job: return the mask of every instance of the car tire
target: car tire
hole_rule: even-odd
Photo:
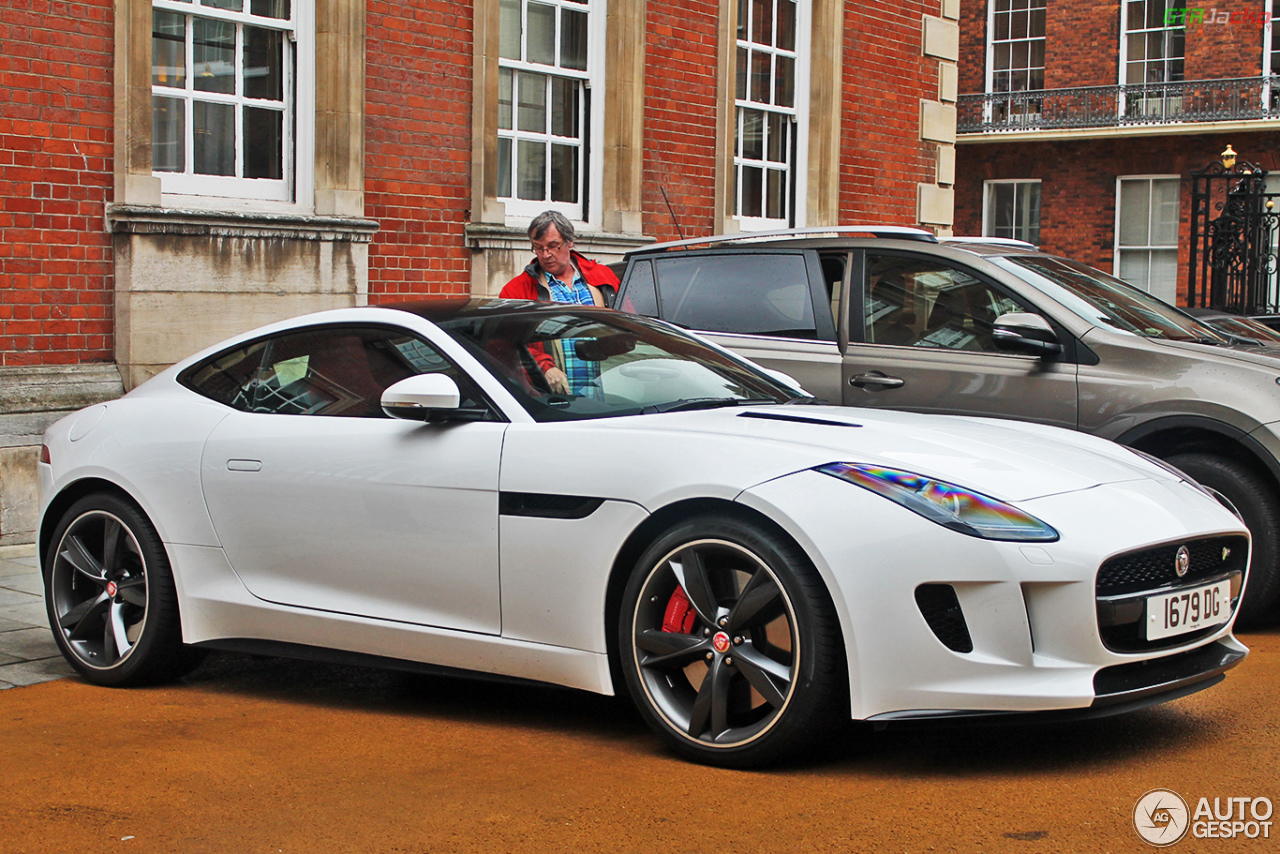
[[[845,688],[847,681],[838,621],[826,589],[803,551],[781,535],[730,516],[710,515],[690,519],[661,535],[638,560],[623,596],[619,625],[620,657],[628,688],[646,722],[680,755],[698,762],[725,767],[761,767],[796,758],[848,714]]]
[[[1280,500],[1273,489],[1249,467],[1229,458],[1205,453],[1191,453],[1170,456],[1166,461],[1206,487],[1222,494],[1239,512],[1252,537],[1252,550],[1248,583],[1235,625],[1243,627],[1255,626],[1274,619],[1273,606],[1280,590]]]
[[[154,527],[135,504],[113,494],[101,493],[80,498],[62,516],[53,534],[44,564],[46,608],[56,642],[67,661],[86,680],[99,686],[125,687],[168,681],[186,674],[203,660],[204,652],[182,644],[178,600],[166,551]]]

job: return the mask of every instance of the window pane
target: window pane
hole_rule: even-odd
[[[795,59],[778,55],[776,59],[776,70],[774,103],[780,106],[789,107],[794,106],[795,75]]]
[[[194,158],[194,170],[197,174],[235,176],[236,135],[235,130],[235,108],[231,105],[195,101],[193,106]]]
[[[814,309],[804,257],[799,254],[752,253],[748,255],[718,255],[660,259],[655,263],[660,301],[666,320],[698,330],[782,335],[805,338],[815,338]]]
[[[247,26],[244,29],[244,97],[283,101],[284,32]]]
[[[499,68],[499,96],[498,125],[500,129],[512,129],[512,106],[513,70],[506,68]]]
[[[244,177],[279,180],[284,177],[283,111],[246,107],[244,113],[245,150],[244,155]]]
[[[771,63],[772,55],[768,53],[752,51],[751,86],[750,99],[760,103],[770,103]]]
[[[752,0],[752,41],[759,44],[772,45],[773,22],[772,17],[772,0]]]
[[[291,5],[290,0],[250,0],[250,11],[252,15],[282,20],[288,20],[291,16]]]
[[[1149,253],[1145,250],[1129,250],[1120,252],[1119,278],[1144,290],[1148,289],[1148,275]]]
[[[152,79],[153,84],[180,88],[185,86],[186,73],[185,36],[185,15],[156,10],[153,13]]]
[[[767,159],[773,162],[787,162],[790,149],[788,138],[790,122],[787,116],[777,113],[768,113],[767,149],[768,153]]]
[[[551,133],[558,136],[575,137],[579,135],[578,123],[580,82],[569,78],[552,77],[551,81],[552,91],[552,122]]]
[[[244,4],[244,0],[201,0],[201,5],[208,7],[234,11],[243,11]]]
[[[153,170],[167,172],[185,172],[185,116],[184,101],[175,98],[153,97],[153,113],[152,148]]]
[[[747,41],[748,23],[748,0],[738,0],[737,31],[737,39]]]
[[[587,12],[564,9],[561,13],[561,67],[578,70],[585,70],[587,66]]]
[[[749,56],[749,51],[745,48],[740,47],[737,49],[736,68],[736,98],[744,100],[747,98],[747,87]]]
[[[500,57],[520,60],[521,14],[521,5],[520,0],[501,0],[500,7]]]
[[[577,203],[578,199],[578,146],[551,144],[551,200],[557,202]]]
[[[1149,182],[1145,180],[1122,181],[1120,193],[1120,231],[1119,240],[1121,245],[1134,246],[1148,246],[1148,227],[1150,218],[1149,197]]]
[[[658,316],[657,299],[651,261],[637,261],[632,267],[627,283],[625,295],[629,310],[638,314],[654,317]]]
[[[1175,303],[1177,296],[1177,250],[1161,250],[1151,252],[1149,276],[1149,291],[1154,295],[1170,303]]]
[[[512,140],[507,138],[498,138],[498,181],[497,196],[504,198],[511,197],[512,178],[511,173],[511,152]]]
[[[762,190],[763,176],[762,171],[759,167],[746,166],[742,168],[742,200],[739,215],[746,217],[760,217],[762,213]]]
[[[550,65],[555,65],[555,31],[556,11],[555,7],[537,3],[529,3],[527,7],[527,32],[526,61]]]
[[[764,112],[758,110],[742,109],[743,118],[742,127],[741,154],[743,158],[759,160],[763,158],[764,147],[763,142]]]
[[[786,217],[786,174],[783,170],[769,169],[767,173],[766,211],[765,216],[770,218],[781,219]]]
[[[541,201],[546,199],[546,147],[545,143],[520,140],[518,144],[517,179],[518,199]]]
[[[200,91],[235,94],[235,24],[203,18],[193,18],[194,58],[194,88]]]
[[[778,16],[777,29],[777,46],[782,49],[789,50],[795,50],[796,12],[796,0],[778,0],[777,7]]]
[[[544,74],[518,74],[518,103],[517,128],[521,130],[543,133],[547,131],[546,89],[547,78]]]
[[[1176,246],[1178,242],[1179,212],[1179,195],[1180,185],[1178,180],[1157,180],[1152,182],[1152,199],[1153,211],[1151,237],[1151,245]]]

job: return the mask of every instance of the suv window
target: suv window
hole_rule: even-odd
[[[393,383],[416,374],[439,372],[449,375],[460,385],[463,407],[485,407],[479,392],[467,377],[427,342],[400,330],[372,327],[320,327],[261,339],[220,354],[190,369],[181,380],[195,392],[242,411],[275,414],[363,417],[385,417],[380,404],[382,392]]]
[[[699,330],[805,338],[827,337],[819,334],[805,256],[799,253],[719,253],[714,255],[669,257],[655,260],[658,296],[663,319],[685,327]],[[829,312],[829,304],[824,301],[819,310]],[[822,329],[831,329],[831,323],[824,323]]]
[[[992,332],[996,318],[1005,313],[1025,310],[1015,301],[969,273],[932,258],[867,255],[868,285],[865,299],[866,343],[995,352]]]

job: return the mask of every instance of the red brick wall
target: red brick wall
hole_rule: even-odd
[[[718,3],[713,0],[679,0],[667,4],[647,3],[646,27],[643,207],[644,231],[660,241],[678,239],[675,224],[662,194],[664,190],[685,237],[710,235],[714,227],[714,187],[717,168],[716,131],[716,81],[718,57]]]
[[[1251,0],[1213,0],[1213,2],[1188,2],[1190,8],[1204,8],[1203,24],[1199,15],[1191,15],[1186,32],[1185,77],[1189,80],[1260,76],[1262,69],[1263,28],[1261,24],[1264,4]],[[1232,19],[1229,23],[1221,20],[1229,13]]]
[[[470,281],[470,255],[462,234],[470,216],[472,4],[445,0],[427,0],[417,3],[372,0],[367,4],[366,124],[365,199],[367,216],[381,222],[369,252],[369,291],[371,304],[405,294],[467,293]]]
[[[104,208],[112,193],[112,21],[110,0],[53,3],[46,0],[5,0],[0,10],[0,179],[0,366],[59,364],[111,360],[113,356],[112,322],[113,280],[111,240],[104,227]]]
[[[1046,10],[1045,87],[1051,89],[1084,86],[1115,86],[1119,80],[1120,8],[1118,2],[1092,2],[1076,3],[1069,0],[1048,0]]]
[[[956,234],[981,235],[984,181],[996,179],[1041,179],[1041,247],[1049,252],[1078,259],[1108,272],[1113,269],[1117,175],[1178,175],[1182,177],[1179,291],[1184,289],[1190,242],[1190,171],[1214,162],[1229,140],[1241,157],[1269,171],[1280,169],[1280,133],[1238,133],[1228,140],[1222,136],[1204,135],[1118,138],[1053,142],[1021,142],[1015,145],[986,144],[960,146],[958,153],[956,196]]]
[[[844,54],[845,63],[840,183],[840,222],[874,222],[909,225],[916,223],[917,183],[935,181],[937,145],[920,141],[920,100],[938,98],[938,60],[922,55],[922,16],[940,14],[940,3],[906,0],[900,3],[847,4],[846,8]]]
[[[971,94],[985,92],[986,47],[989,0],[969,0],[961,3],[960,29],[959,94]]]

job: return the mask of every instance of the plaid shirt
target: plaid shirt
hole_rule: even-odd
[[[567,377],[572,395],[595,397],[599,394],[599,387],[594,384],[599,376],[599,363],[586,361],[577,357],[575,352],[576,342],[572,339],[563,339],[561,343],[564,354],[564,371]],[[545,273],[550,297],[553,302],[594,306],[595,302],[590,289],[577,269],[571,285],[567,285],[549,273]]]

